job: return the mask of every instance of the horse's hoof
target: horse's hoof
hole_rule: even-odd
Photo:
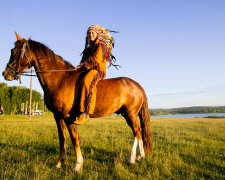
[[[133,164],[134,166],[135,162],[131,162],[129,160],[127,164],[132,166]]]
[[[57,163],[57,164],[53,166],[53,169],[60,169],[62,166],[60,162]]]
[[[82,173],[83,163],[84,162],[79,162],[81,163],[77,162],[75,166],[72,170],[73,173]]]
[[[136,160],[139,161],[145,157],[145,156],[138,155]]]
[[[135,162],[136,158],[130,158],[128,161],[128,165],[132,165],[136,163]]]

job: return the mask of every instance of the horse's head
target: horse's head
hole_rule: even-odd
[[[3,75],[5,80],[10,80],[8,81],[17,80],[19,75],[26,69],[31,67],[32,63],[32,57],[29,46],[28,41],[22,38],[16,33],[17,39],[16,43],[15,41],[15,46],[11,51],[11,55],[8,63],[7,64],[5,69],[2,74]]]

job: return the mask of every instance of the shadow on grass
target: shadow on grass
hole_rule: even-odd
[[[104,149],[100,148],[93,147],[87,146],[85,146],[82,148],[84,152],[86,158],[90,158],[91,159],[100,162],[98,163],[102,163],[106,162],[112,164],[110,165],[114,164],[114,161],[115,157],[119,156],[119,152],[114,151],[114,152]]]

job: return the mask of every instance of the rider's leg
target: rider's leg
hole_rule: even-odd
[[[89,119],[89,114],[93,114],[95,106],[96,98],[96,93],[97,89],[96,88],[97,82],[101,79],[97,77],[99,72],[96,70],[90,70],[85,76],[82,82],[81,100],[80,103],[80,112],[83,114],[80,114],[74,123],[77,124],[82,124],[88,121]]]

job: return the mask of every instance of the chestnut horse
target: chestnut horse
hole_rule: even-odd
[[[34,67],[39,81],[44,91],[44,100],[47,108],[53,112],[58,129],[60,152],[58,162],[54,167],[59,169],[66,158],[66,151],[65,147],[66,135],[66,126],[68,130],[75,150],[76,158],[76,163],[73,171],[78,172],[81,170],[83,163],[83,159],[80,148],[77,126],[73,123],[79,112],[81,86],[80,84],[83,74],[84,73],[79,72],[69,63],[65,61],[61,57],[57,55],[50,49],[44,45],[31,39],[27,40],[23,39],[17,34],[17,41],[15,42],[15,46],[11,51],[11,56],[6,68],[2,73],[5,79],[10,81],[17,79],[19,75],[29,68]],[[93,114],[90,118],[97,117],[101,117],[109,115],[113,113],[121,114],[126,120],[133,131],[134,139],[133,145],[130,153],[130,157],[127,163],[134,164],[137,158],[137,160],[150,154],[152,150],[152,136],[150,124],[150,118],[146,96],[144,90],[137,82],[125,77],[118,77],[120,78],[107,79],[99,81],[97,87],[96,106]],[[137,117],[138,115],[140,119],[141,128],[140,128]],[[138,154],[136,158],[136,149],[138,146]]]

